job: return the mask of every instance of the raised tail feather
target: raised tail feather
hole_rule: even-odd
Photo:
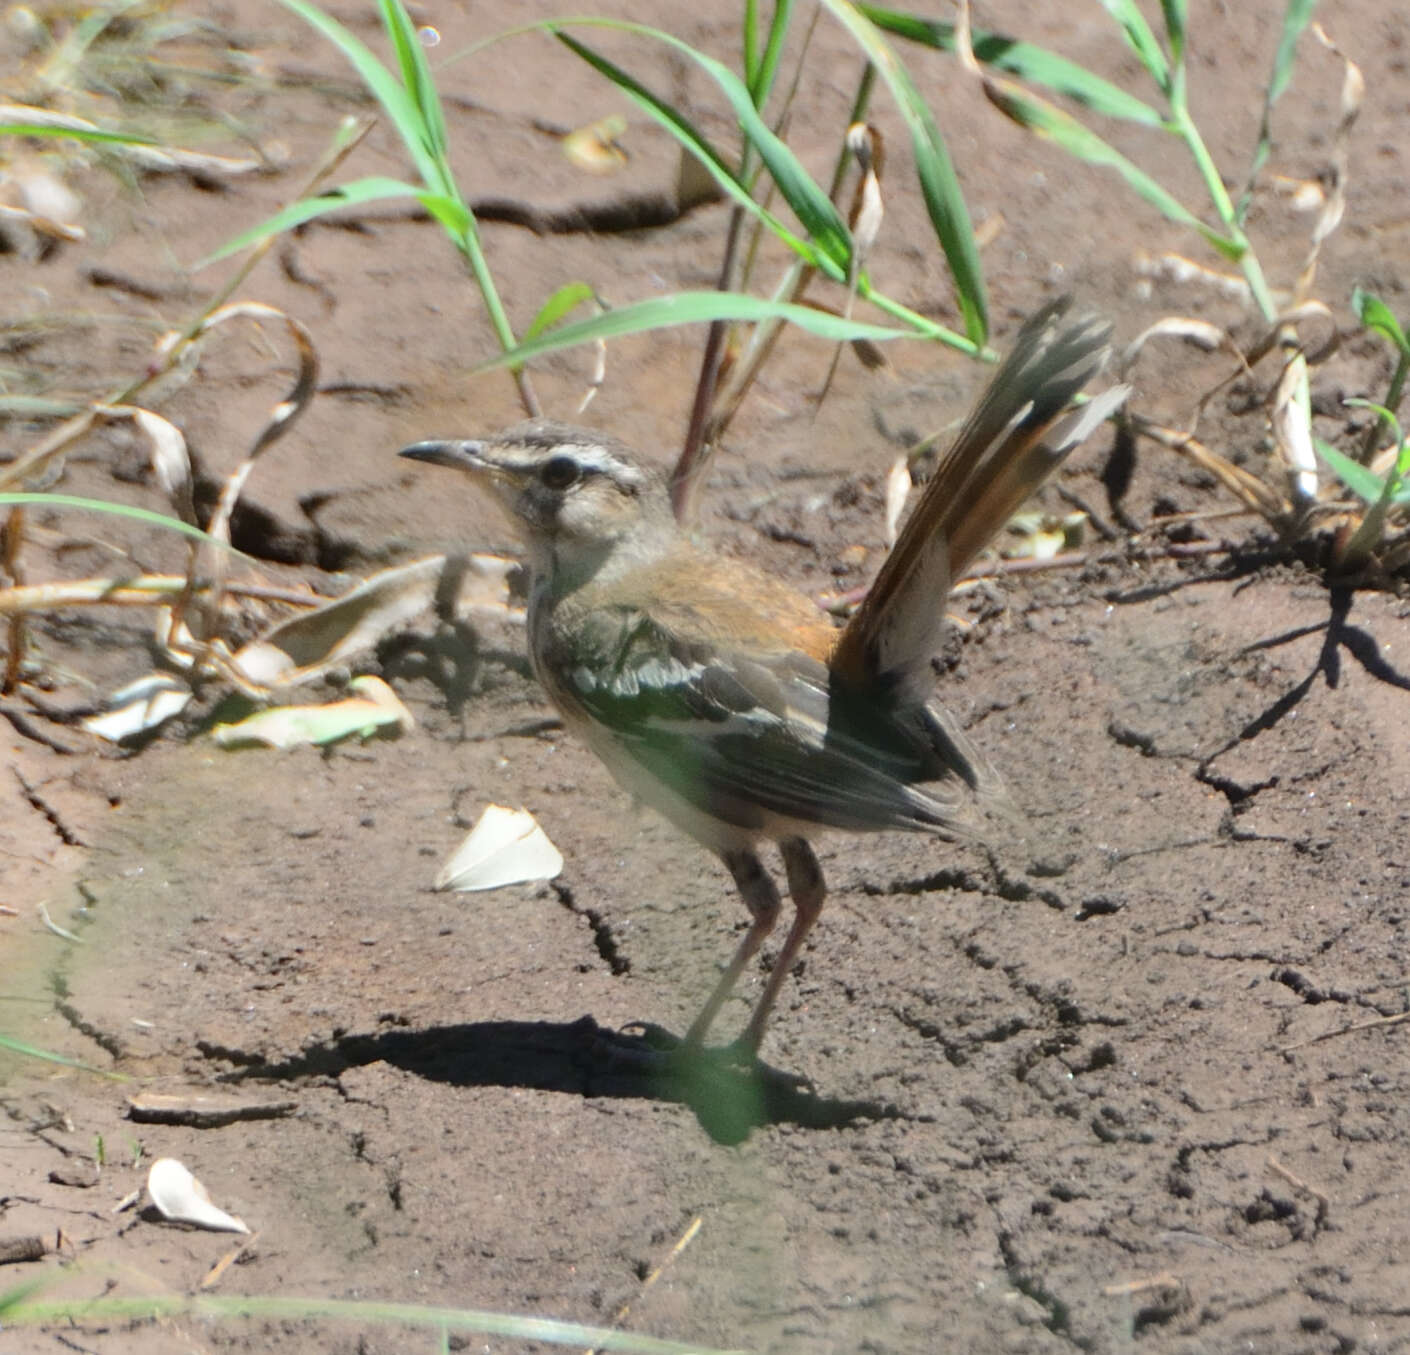
[[[905,684],[923,677],[941,641],[945,601],[951,584],[1073,448],[1122,403],[1127,389],[1120,386],[1071,411],[1068,404],[1103,367],[1109,354],[1110,324],[1091,314],[1063,323],[1071,298],[1062,297],[1046,305],[1022,326],[1012,349],[937,468],[869,592],[836,644],[830,667],[844,679],[858,683]]]

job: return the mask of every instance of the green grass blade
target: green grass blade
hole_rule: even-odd
[[[94,1067],[81,1061],[48,1051],[0,1033],[0,1048],[21,1056],[80,1070],[116,1080],[127,1080],[107,1070]],[[6,1296],[0,1296],[0,1312],[4,1312],[4,1300]]]
[[[47,492],[0,492],[0,506],[11,505],[56,508],[70,508],[110,514],[170,530],[237,555],[243,554],[226,542],[221,541],[199,528],[167,515],[129,505]]]
[[[1364,327],[1380,334],[1394,345],[1402,357],[1410,358],[1410,343],[1396,316],[1379,297],[1357,286],[1352,292],[1351,305],[1359,321]]]
[[[1241,226],[1244,222],[1252,202],[1254,186],[1271,150],[1271,127],[1273,107],[1290,83],[1299,38],[1311,19],[1317,0],[1289,0],[1268,86],[1265,92],[1258,139],[1254,151],[1248,179],[1248,185],[1237,206],[1235,219]]]
[[[0,123],[0,135],[16,135],[51,138],[63,138],[98,144],[110,144],[156,146],[161,144],[153,138],[131,133],[118,133],[92,129],[74,128],[23,122]]]
[[[471,1309],[435,1307],[406,1303],[285,1296],[195,1295],[110,1296],[87,1299],[30,1300],[34,1287],[20,1285],[0,1294],[0,1310],[8,1326],[27,1326],[90,1321],[131,1322],[183,1316],[211,1320],[248,1319],[265,1322],[331,1320],[414,1329],[444,1329],[502,1336],[522,1341],[546,1342],[649,1355],[741,1355],[737,1352],[716,1351],[706,1346],[545,1318],[527,1317]]]
[[[665,43],[694,62],[713,79],[729,103],[747,140],[755,147],[789,206],[831,266],[829,274],[845,278],[851,237],[839,212],[825,191],[809,175],[795,155],[760,116],[748,87],[729,68],[666,32],[641,25],[614,21],[597,21],[600,25],[616,28]],[[625,80],[624,92],[656,99],[627,74],[554,26],[550,30],[613,81]],[[678,111],[658,100],[665,110],[700,139],[704,140]]]
[[[68,418],[85,408],[85,404],[75,400],[60,400],[38,396],[6,395],[0,397],[0,417],[12,416],[47,418]]]
[[[749,88],[721,63],[700,52],[692,52],[696,61],[714,80],[728,101],[748,142],[755,148],[783,197],[816,246],[846,273],[851,251],[851,236],[844,220],[825,190],[811,177],[792,151],[759,114]],[[693,51],[681,43],[680,50]]]
[[[1395,412],[1387,406],[1364,398],[1343,397],[1342,403],[1349,407],[1366,409],[1376,414],[1386,427],[1392,430],[1398,446],[1405,442],[1405,436]]]
[[[1083,67],[1048,50],[995,33],[976,30],[971,33],[973,54],[981,63],[1068,97],[1098,114],[1153,127],[1165,127],[1165,119],[1157,109]],[[955,24],[860,3],[859,10],[879,28],[910,41],[946,52],[955,51]]]
[[[1185,47],[1187,18],[1185,0],[1160,0],[1172,57],[1176,66],[1183,64]]]
[[[36,1279],[24,1281],[6,1290],[0,1292],[0,1321],[8,1320],[11,1311],[20,1306],[28,1296],[44,1288],[52,1281],[48,1275]]]
[[[369,49],[346,28],[307,0],[280,0],[283,4],[321,34],[341,51],[382,107],[402,138],[423,182],[429,186],[441,187],[440,178],[441,167],[428,149],[430,142],[421,110],[408,91]]]
[[[734,292],[696,291],[658,297],[616,308],[601,315],[550,330],[473,368],[476,374],[501,367],[518,365],[544,354],[585,343],[681,324],[721,321],[785,320],[834,343],[858,339],[881,341],[914,336],[915,331],[863,323],[803,305],[775,301]]]
[[[1346,487],[1369,504],[1377,503],[1385,493],[1386,485],[1374,472],[1321,439],[1314,439],[1316,450]]]
[[[428,213],[449,232],[459,248],[466,248],[460,242],[470,236],[474,219],[466,203],[456,194],[449,195],[424,191],[416,191],[415,196]]]
[[[760,110],[764,107],[771,91],[787,36],[792,10],[792,0],[776,0],[770,25],[769,35],[761,58],[754,76],[746,81],[753,105]]]
[[[760,66],[758,36],[758,26],[759,20],[757,0],[745,0],[742,28],[742,66],[745,80],[752,90],[758,77]]]
[[[462,215],[468,217],[463,205],[398,180],[379,176],[373,176],[348,183],[290,205],[258,225],[243,232],[194,266],[200,268],[256,245],[268,237],[293,228],[332,212],[380,200],[403,197],[416,197],[434,216],[457,207]]]
[[[746,134],[755,144],[773,174],[781,192],[812,237],[812,243],[799,238],[756,201],[704,136],[676,109],[640,84],[634,77],[569,34],[556,20],[543,26],[622,91],[696,156],[731,198],[761,220],[775,236],[809,262],[837,280],[845,280],[850,241],[844,223],[825,193],[809,178],[799,162],[758,116],[746,88],[726,68],[667,34],[638,25],[605,21],[601,24],[656,38],[692,57],[721,82]]]
[[[397,56],[403,85],[419,113],[419,131],[424,140],[427,154],[437,167],[435,186],[443,192],[453,195],[455,188],[448,161],[448,140],[443,110],[426,55],[415,28],[401,0],[381,0],[380,7],[384,24]]]
[[[594,294],[591,286],[582,282],[571,282],[557,289],[545,302],[524,333],[522,341],[527,342],[557,323],[579,305],[591,299]]]
[[[380,0],[382,16],[406,82],[404,86],[354,35],[307,0],[281,0],[342,51],[397,128],[426,191],[415,193],[428,212],[449,232],[456,247],[466,259],[483,298],[492,325],[502,346],[513,344],[513,334],[480,244],[475,220],[456,187],[446,153],[447,137],[441,105],[424,51],[401,0]],[[532,393],[524,390],[524,398],[532,404]]]
[[[1169,93],[1171,86],[1171,72],[1169,62],[1154,33],[1133,0],[1100,0],[1103,6],[1122,28],[1126,40],[1163,92]]]
[[[1295,60],[1297,44],[1302,33],[1310,21],[1317,0],[1289,0],[1267,93],[1267,100],[1270,107],[1284,93],[1290,81]]]
[[[885,80],[911,135],[913,152],[924,201],[950,271],[966,333],[977,344],[982,345],[988,333],[987,299],[979,253],[963,194],[933,116],[908,73],[878,29],[850,0],[821,0],[827,9],[841,22]]]
[[[990,81],[985,92],[999,109],[1017,123],[1083,161],[1115,170],[1137,194],[1172,220],[1196,231],[1224,257],[1238,263],[1246,249],[1205,224],[1158,182],[1083,124],[1056,106],[1007,82]]]

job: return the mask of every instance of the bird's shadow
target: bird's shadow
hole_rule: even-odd
[[[756,1128],[781,1122],[812,1128],[836,1128],[859,1121],[899,1117],[900,1111],[888,1102],[828,1098],[818,1094],[801,1078],[758,1061],[745,1063],[725,1050],[662,1049],[650,1040],[605,1029],[588,1015],[574,1022],[494,1021],[344,1035],[305,1046],[295,1058],[271,1063],[215,1048],[203,1051],[214,1057],[238,1058],[242,1066],[227,1079],[296,1080],[306,1077],[335,1076],[350,1068],[383,1061],[418,1077],[455,1086],[498,1086],[560,1092],[588,1097],[634,1098],[686,1105],[712,1140],[725,1144],[740,1143]]]

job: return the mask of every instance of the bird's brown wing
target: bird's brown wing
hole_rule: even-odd
[[[823,662],[802,651],[734,649],[636,608],[596,607],[559,643],[571,643],[577,653],[559,652],[552,667],[565,676],[555,696],[572,716],[591,720],[642,770],[695,808],[748,832],[765,832],[777,819],[848,830],[921,829],[947,836],[972,836],[981,832],[971,812],[977,792],[990,784],[986,766],[958,732],[924,704],[895,709],[872,694],[845,690]]]

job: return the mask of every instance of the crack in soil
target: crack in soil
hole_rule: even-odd
[[[58,811],[41,796],[37,788],[32,785],[18,768],[12,768],[13,773],[21,788],[22,794],[31,807],[43,815],[59,838],[68,846],[83,847],[87,845],[66,823]]]
[[[70,1002],[60,998],[55,1004],[55,1010],[75,1031],[90,1040],[115,1060],[122,1060],[128,1054],[128,1046],[116,1035],[106,1031],[84,1018]]]
[[[1357,1004],[1357,998],[1355,994],[1339,989],[1323,989],[1316,986],[1298,970],[1289,966],[1275,970],[1270,977],[1271,981],[1287,987],[1309,1005],[1317,1005],[1327,1001],[1345,1004]]]
[[[963,892],[994,895],[1011,902],[1039,901],[1062,912],[1068,906],[1064,898],[1055,890],[1035,885],[1022,875],[1008,870],[997,862],[991,862],[991,872],[981,872],[965,867],[945,867],[919,878],[893,879],[885,884],[864,880],[858,882],[856,889],[868,896],[904,895],[917,896],[933,892]]]
[[[1043,1324],[1047,1329],[1071,1343],[1075,1348],[1085,1351],[1093,1349],[1092,1339],[1078,1337],[1071,1329],[1071,1307],[1037,1277],[1030,1273],[1019,1258],[1013,1233],[1004,1228],[998,1235],[998,1245],[1008,1279],[1015,1289],[1042,1307],[1047,1314]]]
[[[1276,773],[1263,780],[1244,783],[1232,777],[1219,774],[1213,770],[1213,758],[1202,762],[1194,771],[1195,781],[1208,786],[1224,795],[1230,806],[1236,813],[1264,790],[1273,789],[1279,786],[1280,778]]]
[[[554,880],[552,886],[560,902],[570,913],[585,920],[590,927],[594,945],[600,957],[608,966],[613,975],[619,977],[630,973],[632,968],[630,959],[623,953],[610,922],[596,909],[578,905],[570,887],[560,881]]]

